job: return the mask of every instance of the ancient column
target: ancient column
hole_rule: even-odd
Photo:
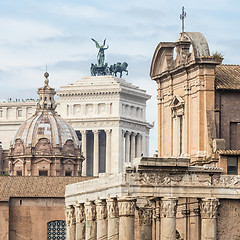
[[[118,199],[119,213],[119,240],[133,240],[134,238],[134,221],[135,211],[136,201],[134,198],[126,197],[127,198],[122,198]]]
[[[86,157],[87,149],[87,145],[86,141],[87,141],[86,137],[87,131],[85,130],[81,131],[80,130],[82,137],[82,153],[85,159],[82,164],[82,176],[86,176]]]
[[[94,132],[93,130],[94,136],[94,149],[93,153],[94,151],[93,167],[93,174],[94,176],[98,176],[99,172],[99,132],[100,131],[96,130]]]
[[[125,145],[125,162],[128,163],[130,162],[130,132],[127,131],[125,135],[125,142],[126,140]]]
[[[136,156],[136,148],[135,144],[136,142],[135,141],[136,137],[136,133],[132,133],[131,136],[131,163]]]
[[[89,201],[88,200],[85,204],[85,217],[86,221],[85,228],[86,228],[85,237],[86,240],[96,240],[97,235],[96,222],[96,206],[93,202]]]
[[[76,225],[76,240],[84,240],[85,238],[85,219],[84,204],[82,203],[78,204],[77,203],[74,207],[75,209]]]
[[[107,202],[108,220],[108,240],[118,240],[119,238],[119,211],[117,201],[118,200],[109,198],[108,200],[107,198]]]
[[[106,173],[111,173],[111,130],[106,130]]]
[[[217,211],[219,203],[218,199],[214,198],[204,198],[206,199],[202,199],[202,201],[200,205],[201,213],[201,240],[216,240],[217,238]]]
[[[142,207],[144,208],[139,208],[138,212],[139,218],[139,224],[140,240],[148,240],[152,239],[152,208],[148,207]]]
[[[136,157],[141,157],[141,134],[138,133],[137,136],[136,142],[137,140],[136,147]]]
[[[100,240],[107,239],[108,231],[107,212],[107,208],[106,201],[100,199],[95,201],[96,207],[97,225],[97,239]]]
[[[73,206],[67,206],[66,208],[65,206],[65,210],[66,226],[66,240],[75,240],[75,219],[76,221],[75,217],[74,210]]]
[[[177,198],[170,197],[166,197],[161,199],[161,223],[161,240],[176,240],[176,216],[177,202]]]
[[[152,200],[153,209],[152,226],[152,240],[162,240],[160,239],[161,235],[161,227],[160,210],[160,201],[157,197],[157,199]]]

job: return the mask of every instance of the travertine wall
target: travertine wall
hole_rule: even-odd
[[[239,240],[240,238],[240,227],[239,229],[240,223],[240,201],[239,199],[235,200],[228,200],[230,199],[225,200],[221,199],[220,202],[218,213],[217,223],[217,227],[218,231],[217,232],[217,239],[220,240],[225,240],[229,239],[234,240]]]
[[[64,209],[64,198],[14,198],[10,200],[9,214],[10,216],[9,226],[10,234],[10,240],[31,240],[29,239],[40,240],[47,239],[47,222],[57,220],[65,220]],[[2,240],[5,238],[0,238]]]

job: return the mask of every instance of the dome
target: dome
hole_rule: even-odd
[[[56,105],[54,100],[55,90],[48,85],[49,81],[48,79],[49,73],[44,73],[45,79],[44,86],[38,89],[39,98],[35,114],[24,122],[21,125],[17,131],[9,152],[9,169],[10,175],[21,175],[36,176],[40,175],[53,176],[77,176],[81,175],[82,162],[84,159],[81,155],[79,140],[72,126],[59,116],[55,111]]]

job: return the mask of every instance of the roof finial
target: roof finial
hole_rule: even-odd
[[[44,74],[45,79],[46,77],[45,82],[45,86],[48,86],[49,80],[48,81],[49,73],[46,71]]]
[[[184,32],[184,19],[185,19],[187,14],[186,13],[184,10],[184,5],[182,8],[182,13],[180,14],[180,18],[182,21],[182,32]]]

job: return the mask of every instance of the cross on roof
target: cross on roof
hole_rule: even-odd
[[[182,7],[182,14],[180,14],[180,18],[182,21],[182,32],[184,32],[184,20],[186,17],[186,12],[184,11],[184,7]]]

